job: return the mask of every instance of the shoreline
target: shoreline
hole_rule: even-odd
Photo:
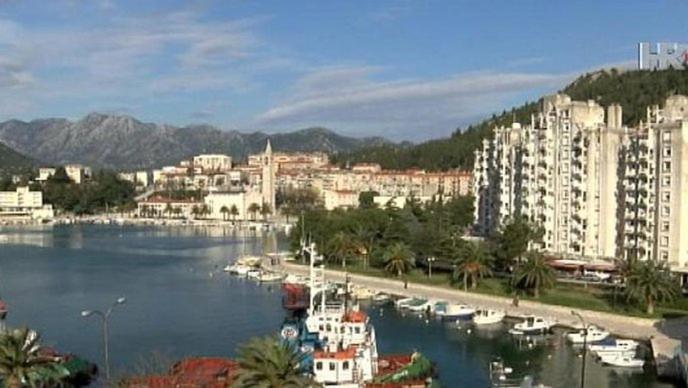
[[[333,281],[344,281],[347,274],[351,283],[379,292],[406,297],[420,297],[426,299],[445,300],[451,303],[459,303],[506,312],[507,317],[518,319],[531,315],[552,319],[557,322],[556,326],[572,329],[580,328],[579,320],[570,312],[575,311],[581,314],[588,325],[594,325],[604,328],[614,335],[649,343],[659,376],[676,378],[680,377],[679,364],[683,361],[676,357],[676,349],[681,346],[681,341],[665,334],[660,330],[666,321],[662,319],[654,319],[624,316],[610,313],[559,306],[521,299],[518,307],[514,306],[511,298],[496,296],[409,282],[406,289],[402,280],[382,278],[330,269],[325,269],[326,279]],[[285,273],[305,276],[309,276],[309,267],[299,264],[283,262],[280,266]]]

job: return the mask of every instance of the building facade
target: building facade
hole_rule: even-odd
[[[540,102],[540,109],[526,126],[515,122],[510,128],[495,128],[493,138],[484,140],[482,149],[476,151],[474,174],[474,190],[476,205],[476,231],[485,236],[496,231],[513,217],[522,216],[544,229],[542,248],[552,255],[584,259],[637,257],[642,260],[660,260],[668,262],[674,270],[688,269],[688,239],[680,239],[688,230],[688,192],[688,166],[682,162],[688,159],[688,98],[683,96],[669,96],[661,110],[658,106],[648,108],[647,119],[636,128],[625,127],[622,123],[622,108],[618,105],[610,105],[606,111],[593,101],[581,102],[560,94],[543,98]]]
[[[688,66],[688,43],[677,43],[673,42],[669,43],[665,42],[661,43],[656,43],[642,42],[638,44],[638,70],[660,70],[667,69],[671,67],[675,69],[681,69]]]
[[[52,205],[43,203],[42,191],[32,191],[27,187],[17,187],[16,191],[4,191],[0,192],[0,218],[19,218],[42,219],[51,219],[54,215]]]

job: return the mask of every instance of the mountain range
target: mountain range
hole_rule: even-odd
[[[92,113],[78,121],[56,118],[42,119],[30,121],[11,120],[0,123],[0,142],[40,163],[54,165],[70,163],[79,163],[98,168],[127,169],[148,169],[177,163],[194,155],[205,153],[225,153],[240,161],[249,154],[259,152],[264,148],[269,137],[275,151],[321,151],[330,153],[349,152],[365,146],[389,144],[387,140],[379,137],[357,138],[343,136],[324,128],[310,128],[287,133],[269,134],[262,132],[244,133],[233,130],[224,131],[209,125],[195,125],[182,127],[142,122],[129,116]]]

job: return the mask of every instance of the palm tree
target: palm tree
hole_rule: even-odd
[[[55,363],[52,359],[40,356],[39,353],[40,348],[39,344],[40,336],[26,328],[11,330],[0,337],[0,380],[4,381],[7,388],[20,388],[26,386],[42,386],[44,382],[36,380],[41,376],[45,376],[47,371],[55,367]]]
[[[356,248],[350,236],[343,231],[339,231],[329,240],[326,248],[329,258],[333,259],[334,261],[342,263],[343,267],[346,268],[346,259],[350,257],[354,254]]]
[[[272,215],[272,210],[269,204],[265,203],[263,203],[261,207],[260,212],[263,217],[263,222],[267,222],[267,218],[271,213]]]
[[[625,291],[627,300],[641,303],[646,309],[647,314],[653,314],[656,303],[661,302],[670,301],[676,299],[680,293],[678,282],[670,273],[664,262],[657,262],[649,260],[642,262],[638,262],[630,266],[626,280],[626,286]]]
[[[252,339],[238,349],[238,355],[237,360],[239,365],[233,387],[240,388],[258,387],[263,388],[288,388],[315,387],[320,386],[301,371],[300,367],[305,362],[306,356],[298,350],[295,346],[271,336]]]
[[[467,242],[462,248],[458,250],[458,258],[455,263],[454,271],[452,276],[455,281],[462,279],[464,290],[467,290],[470,282],[472,288],[476,288],[479,278],[491,275],[491,270],[489,264],[489,258],[483,245],[479,243]]]
[[[252,216],[252,220],[255,221],[256,219],[256,214],[260,211],[261,207],[256,203],[251,203],[249,206],[248,211]]]
[[[414,265],[413,253],[406,244],[400,242],[396,242],[389,246],[383,256],[386,270],[391,273],[395,273],[399,278],[404,273],[408,272]]]
[[[236,217],[239,215],[239,211],[236,205],[233,204],[230,209],[230,214],[232,217],[232,221],[234,222],[236,221]]]
[[[531,289],[535,298],[538,298],[541,290],[545,288],[550,288],[554,286],[556,280],[554,272],[540,253],[536,251],[530,251],[526,253],[526,260],[518,266],[513,275],[512,284],[515,286]]]
[[[220,210],[221,214],[222,212],[223,220],[226,221],[227,219],[227,214],[229,213],[229,209],[225,206],[222,206]]]
[[[191,213],[194,218],[197,218],[200,213],[200,209],[197,205],[193,205],[191,212]]]
[[[354,230],[354,242],[357,248],[357,252],[363,257],[363,262],[364,268],[368,266],[369,258],[375,242],[377,235],[377,233],[372,227],[364,225],[358,225]]]
[[[210,214],[210,210],[207,204],[203,204],[200,208],[200,215],[204,218],[208,215]]]
[[[165,208],[163,213],[165,213],[170,217],[173,211],[173,207],[172,207],[171,203],[168,202]]]

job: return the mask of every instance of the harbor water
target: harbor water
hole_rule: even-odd
[[[124,305],[116,307],[110,319],[110,349],[113,372],[120,376],[140,369],[154,360],[173,360],[188,356],[235,356],[237,346],[253,336],[275,334],[284,318],[279,285],[261,285],[225,274],[221,268],[242,253],[272,252],[286,247],[285,238],[274,233],[248,232],[239,234],[230,228],[159,227],[85,225],[0,228],[0,297],[9,305],[8,326],[28,326],[40,332],[44,343],[61,351],[75,353],[99,363],[102,359],[100,322],[94,317],[83,318],[79,312],[86,309],[105,309],[120,296],[128,298]],[[495,357],[501,357],[517,376],[534,375],[536,381],[554,387],[576,387],[580,381],[581,351],[566,343],[560,332],[545,338],[515,338],[507,334],[505,326],[484,330],[465,325],[458,326],[423,317],[403,315],[390,306],[363,304],[376,328],[381,353],[407,353],[417,349],[436,363],[443,387],[489,387],[488,364]],[[672,387],[670,383],[657,381],[652,370],[634,371],[604,367],[588,355],[586,387]]]

